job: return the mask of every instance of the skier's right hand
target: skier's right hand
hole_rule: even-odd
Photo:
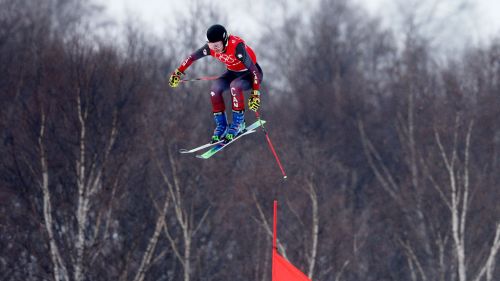
[[[177,87],[179,85],[180,81],[180,79],[183,74],[179,69],[176,69],[171,75],[169,79],[169,85],[173,88]]]

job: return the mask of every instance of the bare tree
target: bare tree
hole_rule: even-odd
[[[196,235],[198,230],[203,224],[210,210],[208,206],[199,220],[200,221],[196,221],[193,211],[186,201],[184,192],[181,192],[182,182],[179,177],[177,170],[177,164],[174,159],[170,150],[168,153],[168,165],[171,177],[165,172],[163,167],[160,163],[158,159],[156,159],[157,166],[161,173],[164,183],[168,189],[169,195],[172,201],[176,220],[181,230],[182,244],[177,242],[172,236],[168,221],[163,221],[163,229],[177,258],[182,265],[184,273],[183,280],[187,281],[191,280],[192,273],[193,269],[191,265],[193,239]],[[184,247],[182,253],[180,247]]]
[[[164,202],[163,207],[159,208],[155,208],[159,211],[155,226],[154,232],[149,240],[147,247],[144,253],[139,267],[133,281],[143,281],[148,268],[151,266],[153,255],[155,251],[157,244],[165,224],[165,219],[169,206],[170,199],[167,195]],[[155,259],[156,261],[160,256]],[[150,199],[154,200],[153,198]]]
[[[38,139],[41,176],[40,186],[43,192],[43,215],[45,223],[45,227],[48,236],[50,248],[50,254],[53,266],[54,279],[57,281],[62,280],[69,280],[68,271],[66,265],[61,256],[59,247],[53,231],[54,226],[53,219],[51,198],[49,188],[49,177],[48,162],[45,149],[44,140],[46,125],[46,116],[44,110],[40,109],[41,115],[40,133]]]
[[[467,272],[468,266],[466,262],[466,228],[467,216],[470,212],[470,202],[471,198],[470,181],[470,160],[470,143],[473,125],[473,121],[471,121],[466,131],[465,146],[463,150],[463,159],[460,159],[457,146],[458,136],[458,126],[455,127],[454,142],[450,154],[448,154],[441,140],[439,132],[435,132],[435,138],[448,175],[449,187],[448,191],[443,190],[440,185],[434,185],[443,200],[451,213],[451,226],[457,265],[458,269],[458,276],[460,281],[469,280]],[[472,280],[481,280],[486,273],[486,281],[491,281],[493,277],[492,274],[495,267],[495,262],[496,256],[500,247],[500,220],[495,222],[496,229],[494,238],[483,265],[479,267],[478,275]],[[459,121],[457,116],[457,125]]]

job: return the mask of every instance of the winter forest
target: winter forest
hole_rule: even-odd
[[[247,43],[255,50],[263,71],[261,116],[289,177],[285,182],[260,130],[206,161],[178,151],[208,142],[214,128],[209,97],[210,81],[187,82],[172,90],[168,85],[168,76],[190,53],[205,43],[205,29],[213,23],[224,23],[225,17],[213,2],[198,0],[185,5],[190,17],[180,17],[172,34],[158,39],[131,21],[118,38],[108,34],[106,21],[95,24],[103,9],[87,0],[0,0],[0,281],[54,280],[59,281],[122,281],[271,280],[273,199],[279,201],[278,251],[314,281],[500,281],[500,37],[446,56],[435,50],[431,36],[421,32],[418,18],[408,14],[404,34],[397,35],[349,0],[320,0],[319,7],[306,16],[288,10],[285,0],[274,9],[283,17],[272,25],[262,18],[261,39]],[[189,68],[188,77],[218,75],[224,71],[223,65],[207,57]],[[247,110],[247,123],[256,120],[252,112]]]

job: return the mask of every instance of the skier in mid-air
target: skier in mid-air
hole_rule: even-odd
[[[209,27],[206,34],[207,38],[207,43],[188,57],[182,63],[171,75],[169,81],[169,85],[174,88],[178,86],[185,71],[193,62],[203,57],[210,55],[214,57],[226,65],[227,71],[214,81],[211,87],[211,97],[212,109],[216,126],[210,142],[214,143],[222,141],[226,143],[233,140],[237,136],[244,131],[245,127],[244,113],[245,107],[243,91],[252,89],[248,104],[250,110],[257,111],[260,105],[260,93],[259,88],[263,77],[263,73],[257,61],[254,51],[246,44],[244,40],[237,36],[228,34],[225,28],[222,25],[216,24]],[[229,126],[225,111],[225,106],[222,94],[225,90],[230,90],[232,102],[232,122]]]

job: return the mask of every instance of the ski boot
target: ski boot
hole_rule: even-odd
[[[234,111],[233,109],[232,116],[232,124],[230,125],[226,135],[225,134],[225,138],[224,142],[227,143],[231,141],[245,130],[246,124],[245,126],[244,114],[244,110],[238,111]]]
[[[218,112],[214,113],[214,118],[216,126],[211,141],[211,143],[215,143],[220,141],[223,140],[226,134],[227,130],[227,120],[226,113],[224,112]]]

